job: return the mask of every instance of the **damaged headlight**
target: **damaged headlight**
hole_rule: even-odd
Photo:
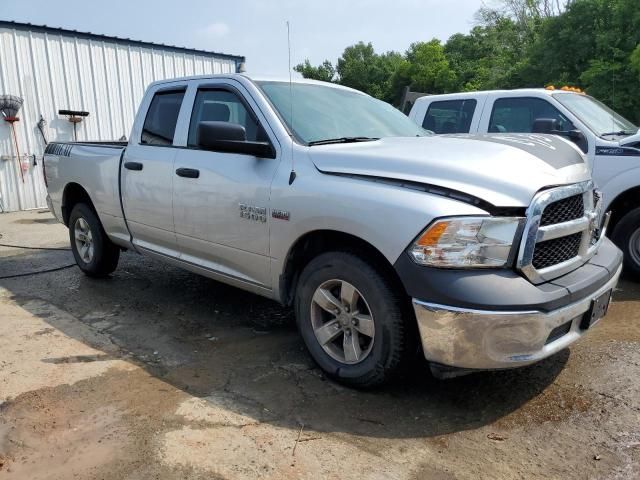
[[[444,268],[477,268],[502,267],[506,266],[509,260],[512,247],[519,227],[525,219],[517,217],[452,217],[434,221],[417,239],[407,251],[415,262],[421,265]]]

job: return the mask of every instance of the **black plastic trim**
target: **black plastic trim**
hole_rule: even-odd
[[[526,207],[499,207],[472,195],[457,190],[430,184],[375,176],[334,172],[324,171],[316,167],[318,171],[324,174],[363,180],[395,186],[424,192],[456,200],[479,208],[489,213],[493,216],[497,216],[502,217],[507,216],[522,217],[526,216]]]
[[[178,176],[186,178],[191,178],[195,179],[200,177],[200,171],[196,169],[188,168],[178,168],[175,172]]]
[[[139,162],[130,162],[130,161],[124,163],[124,168],[134,171],[139,171],[143,170],[143,164]]]

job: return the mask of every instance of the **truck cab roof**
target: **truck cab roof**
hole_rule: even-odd
[[[251,76],[245,73],[221,73],[223,74],[201,75],[182,77],[178,77],[156,81],[149,84],[149,87],[159,86],[177,82],[187,82],[196,80],[217,79],[234,79],[242,81],[248,80],[255,83],[268,82],[276,82],[289,83],[289,78],[282,76]],[[338,84],[303,78],[293,78],[290,83],[297,84],[318,85],[355,92],[368,96],[367,94],[358,90]]]
[[[582,94],[571,91],[565,91],[560,89],[550,90],[543,88],[523,88],[521,89],[511,89],[476,91],[454,93],[433,95],[428,95],[417,99],[415,104],[429,102],[436,98],[440,100],[473,98],[477,99],[491,95],[518,96],[539,96],[543,95],[550,96],[554,94]]]

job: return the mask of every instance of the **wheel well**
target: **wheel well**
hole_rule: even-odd
[[[91,209],[95,211],[95,208],[88,193],[86,191],[82,186],[76,183],[70,183],[65,188],[62,200],[62,213],[64,224],[68,226],[70,214],[76,204],[81,203],[87,204]]]
[[[622,193],[616,197],[614,201],[610,204],[609,209],[612,213],[612,214],[609,226],[609,232],[613,232],[618,222],[623,218],[625,214],[634,209],[640,207],[640,186],[634,187]]]
[[[404,294],[406,293],[397,272],[382,253],[372,245],[361,238],[342,232],[327,230],[318,230],[306,234],[299,238],[290,250],[286,260],[283,273],[280,277],[280,296],[282,303],[288,306],[292,305],[295,296],[298,280],[301,272],[312,259],[325,252],[332,251],[343,251],[350,252],[360,255],[387,276],[398,290]]]

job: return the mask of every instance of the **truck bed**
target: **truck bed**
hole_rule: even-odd
[[[127,143],[123,142],[51,142],[45,150],[44,162],[50,202],[54,212],[60,220],[65,221],[70,213],[64,210],[65,196],[69,194],[70,188],[80,188],[87,192],[92,200],[99,217],[107,232],[113,232],[114,240],[128,241],[129,235],[124,221],[120,193],[120,162]]]

